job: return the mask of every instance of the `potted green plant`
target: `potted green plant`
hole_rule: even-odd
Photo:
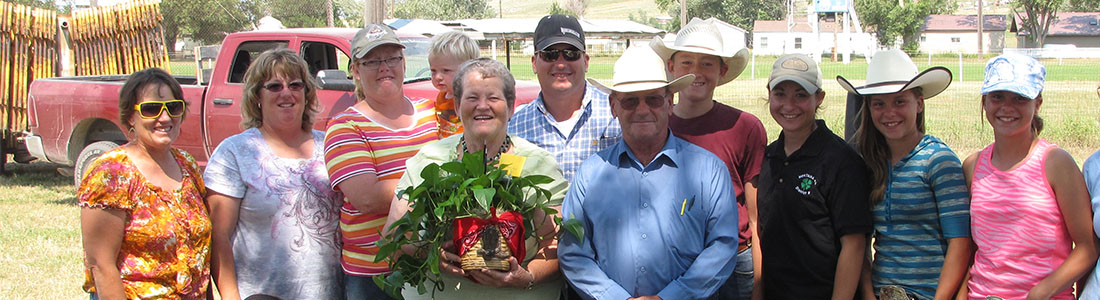
[[[536,233],[536,212],[540,211],[547,215],[554,215],[558,212],[547,205],[551,196],[549,191],[538,186],[553,181],[549,176],[535,175],[512,177],[505,169],[493,162],[486,163],[483,152],[465,154],[460,161],[428,164],[419,175],[423,180],[420,184],[398,192],[399,196],[410,201],[411,210],[391,225],[389,233],[382,238],[379,252],[375,255],[379,261],[388,259],[392,274],[374,277],[375,282],[393,296],[400,298],[400,290],[407,284],[415,286],[420,294],[427,294],[429,286],[433,293],[444,289],[440,270],[440,249],[450,242],[463,252],[463,269],[508,269],[508,256],[514,256],[523,261],[524,241],[529,238],[542,239]],[[579,222],[567,222],[563,226],[575,234],[582,235]],[[561,223],[561,218],[555,218],[555,223]]]

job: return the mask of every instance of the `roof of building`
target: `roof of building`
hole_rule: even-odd
[[[1100,36],[1100,12],[1059,12],[1057,18],[1050,26],[1047,36]],[[1016,32],[1020,35],[1028,35],[1029,33],[1021,27],[1022,21],[1020,15],[1016,15],[1010,31]]]
[[[977,15],[930,15],[925,19],[925,23],[921,27],[921,31],[977,31]],[[983,31],[1004,31],[1007,27],[1007,18],[1003,15],[983,15]]]

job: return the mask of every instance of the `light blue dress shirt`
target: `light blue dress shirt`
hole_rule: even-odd
[[[519,108],[508,123],[508,133],[518,136],[552,153],[562,168],[564,177],[568,181],[572,182],[574,174],[583,161],[598,152],[621,140],[621,130],[618,121],[612,116],[607,93],[603,92],[586,82],[586,89],[581,106],[582,112],[576,124],[571,132],[562,132],[555,126],[557,122],[548,110],[542,92],[534,101]]]
[[[559,248],[560,267],[570,283],[586,299],[623,299],[640,296],[657,295],[666,300],[679,299],[701,299],[710,296],[731,274],[734,269],[738,243],[738,216],[733,187],[727,170],[722,161],[710,152],[676,137],[670,133],[666,144],[649,165],[643,166],[623,142],[619,142],[584,161],[580,167],[563,203],[563,216],[567,219],[577,219],[583,222],[585,230],[584,240],[580,241],[568,231],[562,230]]]

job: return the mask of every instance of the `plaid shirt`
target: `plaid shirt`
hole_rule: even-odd
[[[610,146],[621,140],[621,129],[617,120],[612,116],[607,94],[586,83],[586,90],[582,103],[583,112],[572,131],[567,134],[561,132],[554,124],[557,123],[547,109],[542,93],[532,102],[518,109],[508,124],[508,132],[529,141],[553,154],[563,170],[565,179],[571,182],[574,174],[583,161],[597,152]]]

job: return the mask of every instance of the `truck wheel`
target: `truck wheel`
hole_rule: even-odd
[[[98,141],[84,147],[78,156],[74,166],[74,185],[78,187],[80,186],[84,174],[91,163],[101,155],[119,146],[120,145],[112,141]]]

